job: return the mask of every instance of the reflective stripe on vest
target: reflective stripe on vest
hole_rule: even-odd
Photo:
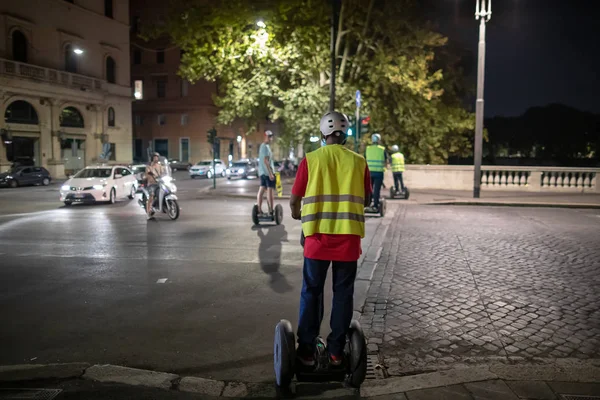
[[[308,174],[308,180],[302,207],[302,229],[306,237],[319,233],[324,234],[354,234],[364,238],[364,175],[366,163],[364,158],[340,145],[327,145],[306,155]]]
[[[392,172],[404,172],[405,170],[405,160],[403,154],[399,152],[392,154],[391,159],[392,157]]]
[[[383,146],[375,145],[369,145],[366,150],[366,159],[370,172],[384,172],[385,162],[385,149]]]

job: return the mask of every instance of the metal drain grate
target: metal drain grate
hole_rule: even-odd
[[[368,355],[367,358],[367,366],[366,379],[380,379],[379,375],[376,370],[375,367],[379,362],[377,355]]]
[[[55,398],[60,392],[61,394],[62,389],[30,389],[8,388],[6,389],[0,389],[0,400],[23,400],[25,399],[30,400],[51,400]]]
[[[573,395],[561,394],[561,399],[564,400],[600,400],[600,396],[580,395]]]

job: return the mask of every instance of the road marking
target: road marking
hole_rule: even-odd
[[[167,280],[167,278],[160,278],[162,279],[158,279],[156,283],[162,284],[166,282]]]
[[[18,213],[12,214],[0,215],[0,218],[6,218],[24,216],[28,216],[53,213],[59,210],[59,208],[55,209],[40,211],[24,213]]]

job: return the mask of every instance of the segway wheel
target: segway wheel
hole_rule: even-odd
[[[277,225],[280,225],[283,219],[283,207],[279,204],[278,203],[275,207],[275,221]]]
[[[258,206],[256,203],[253,207],[252,214],[252,220],[255,225],[259,225],[259,218],[258,214],[259,214]]]
[[[348,334],[350,350],[349,359],[350,357],[349,367],[348,382],[352,387],[359,388],[366,378],[367,368],[367,353],[365,337],[361,327],[357,320],[351,320],[350,329]]]
[[[277,386],[281,388],[288,388],[295,373],[295,336],[290,322],[286,320],[281,320],[276,326],[275,330],[274,351],[274,367]]]
[[[392,186],[390,189],[390,198],[393,199],[394,199],[395,195],[395,188]]]
[[[386,212],[386,207],[387,207],[385,199],[381,199],[380,204],[380,217],[384,217]]]
[[[405,187],[405,199],[408,200],[410,195],[410,191],[409,191],[408,187]]]

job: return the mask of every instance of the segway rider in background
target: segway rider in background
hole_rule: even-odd
[[[393,152],[391,157],[392,161],[392,170],[394,181],[395,191],[398,192],[400,188],[403,193],[405,189],[403,182],[403,173],[405,170],[405,159],[403,154],[399,150],[399,145],[392,145],[392,152]],[[401,186],[399,188],[398,182]]]
[[[157,179],[165,174],[165,170],[163,166],[159,163],[160,154],[157,152],[153,153],[151,164],[146,167],[146,171],[145,173],[147,181],[148,200],[146,206],[148,219],[152,219],[152,211],[154,199],[157,195],[159,187]]]
[[[320,129],[326,145],[307,154],[299,165],[290,200],[292,218],[302,220],[302,228],[305,236],[304,251],[303,286],[301,291],[298,334],[298,360],[305,366],[314,366],[315,341],[318,335],[323,315],[323,291],[329,265],[332,263],[333,297],[331,320],[331,333],[327,339],[330,361],[333,366],[341,365],[347,335],[353,312],[354,281],[357,273],[357,262],[361,253],[361,240],[364,236],[364,207],[370,204],[371,185],[369,169],[364,158],[342,146],[345,142],[349,124],[346,116],[338,112],[329,112],[321,119]],[[304,202],[301,210],[302,197]]]
[[[273,134],[270,130],[266,130],[264,137],[264,141],[261,145],[259,151],[259,164],[260,186],[257,197],[257,203],[260,214],[263,214],[262,207],[263,196],[266,190],[267,192],[268,211],[269,215],[273,215],[274,203],[274,190],[276,186],[274,171],[275,171],[271,148],[270,145],[273,139]]]
[[[389,157],[384,147],[380,145],[381,137],[379,134],[373,134],[371,138],[372,140],[372,145],[366,147],[365,156],[371,175],[371,180],[373,187],[373,207],[376,212],[379,208],[379,204],[381,187],[383,183],[384,176],[384,172],[386,165],[389,161]]]

